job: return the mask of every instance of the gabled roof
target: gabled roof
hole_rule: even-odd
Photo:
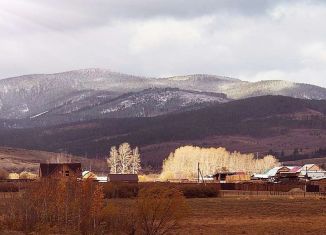
[[[279,167],[275,167],[266,172],[266,174],[268,177],[272,177],[276,175],[281,169],[289,169],[289,168],[285,166],[281,166]]]
[[[42,177],[45,177],[51,175],[57,168],[58,167],[64,165],[68,166],[71,170],[76,172],[77,171],[81,170],[81,163],[40,163],[40,170]]]
[[[308,170],[314,166],[316,165],[314,164],[305,164],[302,168],[301,170],[303,171],[307,171],[305,170],[310,171]]]

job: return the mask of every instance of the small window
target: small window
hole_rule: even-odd
[[[69,171],[65,171],[65,176],[69,176]]]

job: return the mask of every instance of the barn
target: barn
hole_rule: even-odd
[[[39,173],[39,177],[42,178],[81,178],[82,174],[81,163],[42,163],[40,164]]]

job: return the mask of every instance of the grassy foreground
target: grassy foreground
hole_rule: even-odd
[[[229,234],[272,235],[305,234],[322,235],[326,234],[326,200],[315,198],[295,198],[286,196],[277,198],[269,197],[264,198],[260,197],[250,197],[243,196],[239,197],[217,198],[198,198],[186,199],[189,209],[178,230],[171,234],[184,234],[191,235],[204,234]],[[107,199],[107,202],[123,206],[127,208],[131,206],[135,201],[134,199]],[[0,233],[1,234],[11,234],[23,235],[19,232],[15,233]]]
[[[264,199],[260,198],[254,198],[250,199],[241,197],[243,198],[219,198],[187,199],[190,207],[190,212],[183,224],[182,228],[178,232],[181,234],[326,234],[326,200],[308,199],[296,199],[286,198],[282,199],[268,198]]]

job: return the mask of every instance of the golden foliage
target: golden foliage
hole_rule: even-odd
[[[38,178],[38,175],[30,172],[24,171],[19,174],[19,179],[34,179]]]
[[[175,152],[170,154],[168,158],[163,161],[163,169],[160,178],[164,180],[171,179],[196,178],[197,174],[197,164],[200,163],[200,168],[204,175],[214,174],[219,171],[229,171],[253,173],[261,173],[279,164],[278,160],[274,157],[269,155],[257,160],[253,154],[242,154],[238,152],[230,152],[223,148],[205,148],[190,146],[184,146],[175,150]]]
[[[10,229],[28,232],[32,231],[36,231],[43,234],[50,231],[62,233],[74,233],[77,231],[85,231],[85,233],[92,233],[96,230],[99,223],[97,219],[97,214],[104,205],[102,188],[94,185],[92,182],[86,181],[81,182],[62,180],[51,180],[47,179],[39,182],[34,182],[30,183],[21,196],[14,198],[8,206],[8,212],[5,216],[5,221],[4,226]]]
[[[8,178],[9,179],[19,179],[19,174],[17,173],[9,173]]]

